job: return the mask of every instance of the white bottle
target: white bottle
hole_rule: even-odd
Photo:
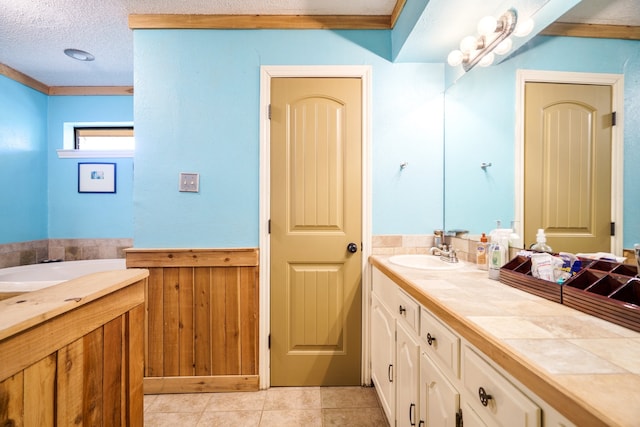
[[[533,245],[531,246],[531,250],[542,252],[552,253],[552,251],[551,247],[546,244],[546,236],[543,229],[538,229],[536,237],[537,242]]]
[[[488,258],[488,275],[490,279],[498,280],[501,267],[506,264],[507,260],[508,245],[510,230],[506,229],[499,229],[492,241],[489,247]]]

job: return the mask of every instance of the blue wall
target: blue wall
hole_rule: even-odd
[[[133,122],[133,96],[50,96],[48,104],[48,148],[47,152],[49,193],[49,238],[131,238],[133,234],[133,158],[59,159],[56,150],[64,147],[63,128],[65,122]],[[78,165],[82,162],[116,162],[116,193],[100,194],[78,193]]]
[[[373,233],[427,233],[442,225],[442,140],[444,68],[442,64],[394,64],[390,63],[390,39],[388,31],[306,31],[136,30],[134,34],[136,148],[134,238],[136,247],[257,247],[259,238],[259,84],[260,65],[362,65],[371,65],[373,72]],[[200,173],[200,193],[178,193],[177,183],[179,171]],[[404,160],[410,163],[401,175],[399,166]]]
[[[0,76],[0,180],[2,187],[0,198],[0,244],[54,238],[131,238],[133,234],[133,159],[59,159],[56,150],[64,147],[63,126],[65,122],[133,122],[133,96],[49,96],[29,88],[4,76]],[[117,162],[117,194],[78,194],[77,189],[77,163],[94,162]]]
[[[514,157],[516,69],[522,69],[624,74],[625,80],[624,149],[624,232],[623,245],[627,249],[640,240],[640,191],[637,184],[640,180],[640,139],[640,42],[634,41],[556,37],[538,37],[515,55],[499,65],[484,69],[475,68],[447,90],[445,101],[445,224],[447,228],[466,228],[477,234],[494,228],[496,218],[507,224],[514,217]],[[494,165],[484,173],[479,166],[481,162],[490,162]]]
[[[45,153],[46,147],[46,130],[47,96],[1,75],[0,76],[0,239],[0,244],[43,239],[47,237],[47,165]]]

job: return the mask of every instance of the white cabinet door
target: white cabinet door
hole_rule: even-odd
[[[371,319],[371,349],[372,377],[374,384],[377,389],[381,404],[389,422],[392,426],[395,419],[395,369],[396,345],[395,341],[396,321],[394,317],[374,293],[372,298]]]
[[[419,342],[414,333],[411,333],[403,323],[397,322],[397,374],[396,427],[417,426],[419,419],[418,409],[419,397],[419,377],[420,347]]]
[[[465,427],[487,427],[487,425],[467,402],[464,402],[462,411],[463,425]]]
[[[460,406],[460,394],[438,367],[434,363],[424,351],[420,360],[420,420],[421,422],[420,427],[456,427],[456,415],[458,414]]]

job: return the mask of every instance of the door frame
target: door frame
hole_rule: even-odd
[[[361,384],[370,384],[369,349],[369,324],[370,272],[368,261],[371,250],[371,220],[372,216],[371,177],[371,128],[372,70],[371,66],[260,66],[260,170],[259,247],[260,251],[259,288],[259,367],[260,389],[270,388],[270,352],[268,348],[268,338],[270,331],[270,237],[268,227],[270,212],[270,132],[269,109],[272,78],[285,77],[317,77],[360,78],[362,85],[362,270],[362,332]]]
[[[523,227],[524,223],[524,169],[525,161],[524,156],[525,92],[525,84],[529,82],[603,85],[612,87],[612,109],[616,112],[617,122],[612,131],[612,158],[611,181],[611,221],[616,222],[616,235],[611,237],[610,251],[621,257],[623,250],[623,192],[624,112],[624,74],[609,74],[530,70],[521,69],[516,72],[516,90],[515,165],[514,173],[515,181],[515,218]]]

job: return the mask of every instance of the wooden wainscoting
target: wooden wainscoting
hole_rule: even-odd
[[[258,288],[258,249],[126,249],[127,268],[147,268],[150,274],[146,290],[145,347],[145,371],[144,390],[146,394],[166,393],[259,390],[258,363],[258,333],[259,311]]]

